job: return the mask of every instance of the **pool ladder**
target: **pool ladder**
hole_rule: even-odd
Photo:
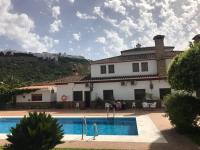
[[[85,132],[86,137],[87,135],[87,123],[85,115],[82,119],[82,141],[84,138],[84,130]]]
[[[93,140],[97,139],[96,138],[97,135],[98,137],[98,131],[97,124],[95,122],[93,125],[94,131],[94,133]]]
[[[115,118],[115,112],[116,114],[115,109],[115,108],[113,108],[113,118]],[[107,109],[107,118],[109,118],[109,106]]]

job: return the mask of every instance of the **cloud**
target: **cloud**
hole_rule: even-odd
[[[53,16],[56,20],[60,14],[60,7],[59,6],[55,6],[53,7],[52,8],[52,18]]]
[[[120,37],[118,33],[112,30],[104,30],[105,36],[105,40],[108,41],[106,45],[106,50],[107,50],[106,54],[107,56],[118,55],[120,51],[125,50],[123,49],[127,49],[127,45],[125,44],[124,39]],[[104,52],[105,54],[105,51]]]
[[[59,20],[56,19],[51,25],[50,23],[50,27],[49,32],[53,33],[56,32],[61,31],[59,30],[63,27],[62,22],[63,21]]]
[[[104,6],[112,9],[112,10],[121,14],[124,15],[126,14],[126,8],[122,5],[122,1],[120,0],[107,0],[104,2]]]
[[[74,0],[67,0],[71,3],[74,3],[76,1]]]
[[[102,10],[101,11],[101,7],[95,7],[94,6],[93,13],[98,16],[106,22],[107,22],[113,25],[114,26],[116,26],[117,20],[115,19],[113,19],[107,16],[104,16],[104,14]]]
[[[49,49],[49,45],[46,45],[46,44],[43,39],[45,39],[44,38],[33,32],[35,27],[34,21],[26,14],[25,13],[19,14],[15,13],[11,13],[12,9],[12,5],[10,0],[0,0],[0,12],[1,16],[0,21],[0,36],[2,36],[7,37],[7,38],[16,42],[25,50],[30,51],[37,52],[48,51]]]
[[[96,19],[98,17],[87,15],[89,14],[81,13],[78,11],[77,10],[76,15],[78,18],[87,20],[90,19]]]
[[[97,37],[96,40],[97,43],[105,44],[106,42],[106,41],[105,37]]]
[[[78,33],[74,33],[73,36],[74,40],[75,40],[79,41],[81,37],[81,33],[80,32]]]
[[[62,22],[60,19],[57,18],[60,16],[61,12],[60,11],[60,7],[58,6],[53,6],[52,9],[52,17],[56,19],[53,21],[54,22],[50,24],[50,27],[49,32],[52,33],[59,32],[62,27],[63,27]]]

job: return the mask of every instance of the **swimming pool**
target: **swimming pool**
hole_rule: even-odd
[[[88,117],[90,118],[86,118],[86,127],[87,136],[93,136],[94,134],[94,124],[96,124],[98,133],[98,135],[138,135],[138,133],[136,119],[135,117],[120,117],[114,118],[92,117]],[[83,122],[83,118],[71,118],[58,117],[60,118],[56,118],[61,125],[62,123],[62,127],[64,131],[64,134],[72,134],[77,135],[82,133],[82,123],[85,122],[84,120]],[[10,132],[10,128],[15,126],[20,120],[20,118],[0,118],[0,134],[7,134]]]

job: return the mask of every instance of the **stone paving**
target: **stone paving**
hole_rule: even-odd
[[[160,131],[168,143],[155,143],[157,142],[149,143],[125,142],[111,142],[79,141],[66,141],[66,142],[62,144],[57,146],[57,147],[62,148],[83,148],[104,149],[119,149],[140,150],[200,150],[200,147],[192,143],[192,141],[183,135],[181,135],[175,132],[169,121],[165,116],[164,118],[164,114],[162,110],[150,111],[132,110],[128,110],[126,111],[122,111],[116,112],[116,115],[125,116],[131,116],[135,115],[137,116],[144,115],[148,115],[151,119],[155,125]],[[82,115],[91,116],[105,116],[107,115],[105,111],[101,110],[80,110],[82,111],[74,110],[16,110],[14,111],[0,111],[0,116],[20,116],[28,114],[28,112],[33,111],[47,112],[55,116],[84,116]],[[4,145],[8,141],[4,140],[0,140],[0,145]]]

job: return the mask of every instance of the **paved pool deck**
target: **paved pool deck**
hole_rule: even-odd
[[[167,142],[159,142],[160,140],[159,136],[157,140],[157,142],[153,136],[152,139],[154,138],[154,140],[150,142],[132,141],[128,142],[124,142],[124,139],[121,140],[121,142],[117,141],[114,142],[110,141],[98,141],[88,140],[84,141],[76,140],[69,140],[65,141],[65,143],[59,145],[56,147],[63,148],[82,148],[105,149],[118,149],[141,150],[200,150],[200,147],[199,147],[193,143],[186,137],[175,132],[168,119],[168,118],[164,117],[164,112],[161,110],[150,111],[132,110],[125,110],[127,111],[122,111],[116,112],[115,116],[135,116],[140,117],[144,116],[148,118],[152,121],[156,128],[163,137]],[[20,116],[27,115],[29,112],[34,111],[47,112],[55,116],[107,116],[106,112],[102,110],[54,110],[48,110],[42,109],[44,110],[16,110],[4,111],[0,111],[0,116]],[[0,140],[0,145],[4,145],[8,141],[4,140]],[[147,138],[151,138],[151,137],[147,137]]]

